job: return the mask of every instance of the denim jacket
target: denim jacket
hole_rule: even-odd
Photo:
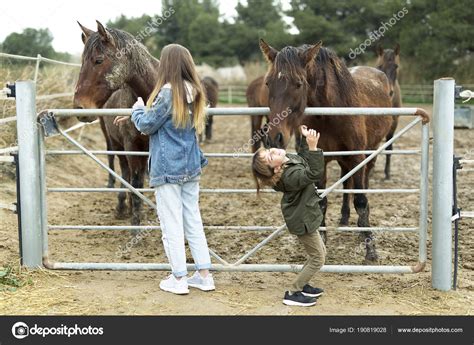
[[[146,135],[150,136],[148,167],[151,187],[156,187],[166,183],[181,183],[186,182],[200,174],[202,167],[206,166],[208,162],[199,147],[195,130],[190,123],[186,128],[176,128],[173,122],[172,115],[172,91],[169,84],[166,84],[160,91],[149,110],[144,107],[140,107],[133,110],[131,119],[138,131]],[[192,102],[193,98],[188,95],[188,103]]]

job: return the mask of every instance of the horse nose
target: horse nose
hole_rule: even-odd
[[[268,135],[266,135],[263,140],[264,147],[266,148],[270,148],[271,146],[270,139]]]
[[[280,132],[279,132],[276,137],[276,140],[275,141],[279,148],[283,148],[284,141],[283,134]]]
[[[78,98],[75,96],[74,95],[73,104],[73,108],[76,109],[83,109],[83,108],[79,101],[78,102]]]

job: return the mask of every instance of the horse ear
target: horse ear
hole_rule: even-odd
[[[322,41],[319,41],[319,42],[315,44],[306,50],[304,52],[304,58],[305,66],[309,64],[317,55],[322,45]]]
[[[381,44],[377,44],[376,49],[376,53],[378,56],[382,56],[383,54],[383,48]]]
[[[395,55],[399,55],[400,53],[400,44],[398,43],[396,43],[394,50]]]
[[[273,63],[278,52],[278,51],[269,45],[262,39],[260,39],[259,42],[260,48],[266,59],[269,63]]]
[[[114,47],[115,46],[115,42],[112,36],[101,23],[97,20],[96,19],[98,31],[102,39],[102,41],[111,43]]]
[[[83,34],[81,36],[84,43],[89,37],[91,35],[95,32],[85,27],[78,21],[77,22],[83,32]]]

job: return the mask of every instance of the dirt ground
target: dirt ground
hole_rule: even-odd
[[[319,274],[311,283],[325,289],[326,293],[313,308],[286,307],[280,302],[295,273],[214,273],[217,290],[209,293],[193,290],[186,296],[177,296],[160,291],[158,283],[168,272],[64,271],[49,271],[23,272],[31,283],[14,291],[0,290],[0,314],[46,314],[237,315],[244,314],[277,315],[299,314],[306,315],[432,315],[449,314],[472,315],[474,302],[473,220],[463,219],[460,226],[458,290],[445,293],[431,289],[431,213],[429,217],[428,262],[423,273],[401,275],[351,274]],[[52,260],[70,262],[166,262],[158,230],[152,233],[119,258],[116,253],[131,240],[131,233],[124,231],[74,231],[56,230],[49,233],[49,249]],[[254,194],[202,194],[200,200],[204,225],[251,225],[274,226],[283,224],[279,206],[280,195],[265,193],[259,201]],[[116,194],[112,193],[48,193],[48,224],[128,225],[128,220],[115,219]],[[108,175],[89,158],[80,156],[47,156],[47,187],[104,187]],[[419,214],[419,196],[406,194],[370,194],[371,226],[417,226]],[[210,158],[210,165],[204,170],[200,188],[254,188],[248,158]],[[418,246],[416,233],[384,233],[375,234],[381,265],[412,265],[417,262]],[[233,152],[248,141],[250,130],[250,119],[242,117],[214,117],[214,141],[203,145],[203,152]],[[392,180],[383,181],[384,156],[379,158],[371,178],[371,188],[419,188],[419,156],[392,156]],[[269,233],[245,231],[207,231],[209,246],[228,261],[236,260]],[[282,263],[301,264],[304,260],[303,250],[291,235],[285,233],[257,252],[245,263]],[[327,264],[363,264],[364,252],[355,233],[330,232],[328,238]],[[18,263],[18,235],[16,214],[0,209],[0,266]],[[104,139],[97,124],[71,134],[87,147],[93,149],[105,149]],[[461,173],[459,179],[459,204],[465,210],[474,210],[474,198],[470,189],[474,180],[474,174]],[[2,168],[0,203],[12,203],[16,198],[13,168]],[[474,131],[459,129],[455,134],[456,154],[472,158]],[[418,125],[396,143],[395,149],[418,148],[421,131]],[[330,195],[327,219],[328,226],[337,226],[342,194]],[[47,139],[47,148],[65,149],[70,147],[61,137]],[[157,224],[155,215],[147,206],[143,206],[143,224]],[[329,182],[335,182],[339,174],[339,167],[333,162],[328,165]],[[356,226],[356,213],[352,206],[351,225]],[[409,118],[402,118],[400,127],[408,122]]]

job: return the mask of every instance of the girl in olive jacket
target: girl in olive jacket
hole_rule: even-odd
[[[308,258],[301,271],[292,284],[289,290],[285,292],[283,303],[287,305],[306,306],[316,305],[316,298],[322,295],[323,290],[309,285],[310,280],[322,267],[325,261],[326,250],[318,230],[323,217],[319,204],[320,199],[315,185],[323,175],[325,167],[322,149],[317,148],[320,133],[301,125],[301,134],[307,139],[302,141],[297,155],[288,153],[284,150],[275,148],[258,150],[253,157],[252,169],[257,185],[257,194],[263,184],[273,187],[275,191],[283,192],[281,203],[282,213],[289,232],[297,236],[307,253]]]

